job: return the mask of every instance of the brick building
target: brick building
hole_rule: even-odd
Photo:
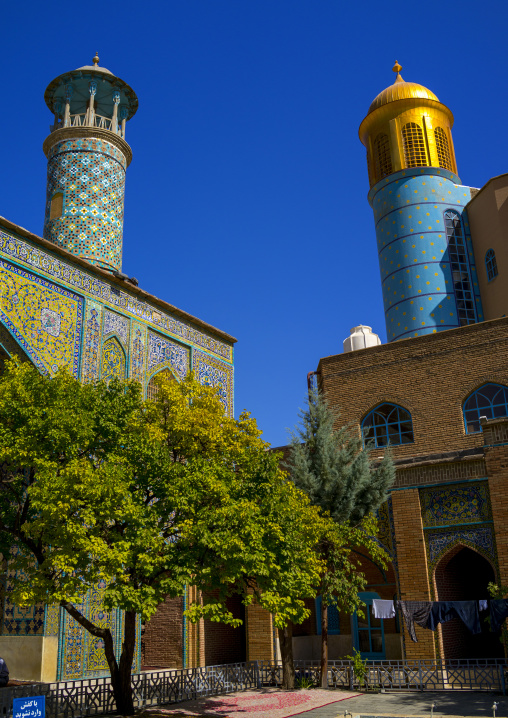
[[[364,598],[369,605],[373,598],[412,600],[466,600],[487,598],[489,580],[508,585],[508,349],[507,288],[501,276],[508,268],[507,237],[508,175],[493,178],[481,189],[464,186],[458,177],[452,137],[453,115],[428,88],[402,80],[400,64],[395,64],[396,81],[374,99],[358,133],[366,148],[370,184],[369,201],[373,207],[387,330],[388,344],[382,346],[369,327],[355,327],[344,345],[344,353],[320,359],[316,372],[318,384],[331,405],[340,411],[341,422],[353,425],[376,460],[390,444],[396,467],[396,480],[387,503],[379,509],[380,539],[392,558],[389,570],[383,571],[365,557],[363,563],[368,582]],[[481,635],[472,636],[458,618],[442,625],[435,633],[416,627],[418,643],[412,642],[398,619],[379,621],[369,615],[364,621],[332,612],[331,658],[345,655],[354,646],[369,658],[468,658],[502,656],[502,645],[484,621]],[[308,622],[296,628],[294,642],[297,657],[319,657],[319,599]]]

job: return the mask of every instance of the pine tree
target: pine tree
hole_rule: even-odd
[[[352,527],[359,526],[364,519],[377,510],[386,499],[395,477],[395,470],[389,451],[385,451],[383,459],[377,466],[373,466],[360,438],[347,426],[334,427],[339,418],[338,413],[331,408],[317,389],[310,389],[306,409],[300,412],[300,424],[291,435],[291,449],[286,467],[295,485],[304,491],[313,503],[329,514],[336,523]],[[330,571],[323,579],[321,594],[322,598],[321,632],[322,640],[321,663],[321,688],[327,688],[328,640],[328,606],[338,604],[334,592],[338,578]],[[321,549],[325,554],[328,549],[324,545]]]

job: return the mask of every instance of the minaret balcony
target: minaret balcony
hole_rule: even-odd
[[[92,121],[90,123],[89,113],[87,111],[83,113],[75,114],[69,116],[67,123],[60,119],[58,122],[50,126],[50,132],[53,132],[64,127],[94,127],[111,131],[121,137],[123,137],[122,128],[121,124],[116,122],[111,118],[99,115],[95,113],[93,114]]]

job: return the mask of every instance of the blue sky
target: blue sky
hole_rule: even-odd
[[[364,322],[386,339],[372,214],[366,198],[368,186],[365,152],[356,133],[373,97],[395,80],[391,68],[396,59],[403,65],[402,77],[429,87],[455,113],[454,143],[462,183],[480,187],[491,177],[507,172],[507,5],[501,2],[381,3],[347,3],[334,0],[146,0],[142,3],[43,3],[30,0],[2,8],[2,215],[40,235],[44,213],[46,161],[41,148],[52,119],[42,95],[54,76],[88,63],[98,49],[102,64],[130,84],[138,94],[140,105],[126,132],[134,157],[127,175],[124,235],[124,271],[139,278],[142,288],[236,336],[236,412],[249,409],[273,446],[287,443],[286,427],[293,427],[305,394],[307,373],[316,368],[320,357],[339,353],[351,327]]]

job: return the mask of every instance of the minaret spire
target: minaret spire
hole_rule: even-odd
[[[395,63],[392,69],[393,72],[397,73],[396,77],[395,82],[404,82],[403,78],[401,77],[400,72],[402,70],[402,66],[397,62],[399,61],[395,61]]]

